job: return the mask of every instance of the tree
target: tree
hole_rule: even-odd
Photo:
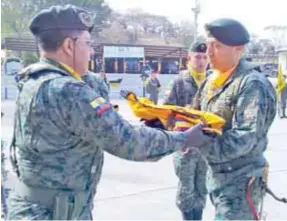
[[[20,0],[2,0],[1,3],[2,18],[1,22],[2,28],[2,36],[5,37],[15,35],[18,37],[24,37],[30,34],[28,27],[30,21],[33,16],[41,10],[49,7],[53,5],[62,5],[71,4],[82,7],[95,15],[95,26],[94,31],[99,32],[104,25],[108,18],[111,11],[111,9],[105,4],[104,0]]]
[[[283,26],[276,25],[272,25],[264,28],[265,31],[269,38],[272,39],[273,43],[274,44],[276,48],[282,47],[287,45],[287,26],[281,25]]]
[[[181,44],[187,47],[189,47],[191,43],[192,42],[193,42],[195,35],[194,36],[195,32],[194,25],[192,22],[188,21],[182,21],[178,24],[176,24],[176,36]]]
[[[2,16],[1,14],[2,37],[6,37],[10,35],[15,35],[18,37],[20,37],[26,34],[27,34],[28,30],[29,17],[30,17],[27,12],[29,7],[29,1],[7,0],[2,0],[1,3],[1,10]]]
[[[31,64],[36,63],[39,59],[36,53],[30,52],[24,52],[21,57],[23,64],[24,68],[25,67]]]
[[[274,42],[270,39],[263,38],[259,38],[259,36],[253,35],[251,35],[251,39],[248,45],[247,44],[246,54],[262,55],[273,54],[275,53],[275,46]]]

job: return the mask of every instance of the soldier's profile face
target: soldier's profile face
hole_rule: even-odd
[[[74,55],[74,66],[76,70],[79,74],[84,74],[88,69],[89,62],[91,53],[92,52],[91,39],[90,33],[88,31],[84,31],[79,35],[78,36],[76,41],[75,42]]]
[[[204,72],[206,70],[208,63],[207,55],[206,53],[196,52],[192,52],[189,57],[189,61],[188,61],[193,69],[199,72]]]
[[[216,69],[221,71],[225,71],[231,68],[233,64],[237,64],[236,63],[240,58],[243,48],[242,46],[229,46],[224,44],[213,38],[208,38],[207,41],[207,54],[208,58],[211,68]]]

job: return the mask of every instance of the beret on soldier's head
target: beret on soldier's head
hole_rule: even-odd
[[[207,32],[209,37],[213,37],[214,38],[220,42],[226,45],[233,46],[239,46],[247,44],[250,40],[250,36],[248,32],[244,26],[239,22],[233,19],[221,18],[222,19],[217,19],[205,25],[205,28]]]
[[[189,48],[189,51],[193,52],[206,53],[207,47],[206,43],[202,41],[196,41],[192,43]]]
[[[87,31],[91,32],[93,27],[93,18],[88,12],[83,9],[73,5],[68,5],[64,6],[53,6],[48,9],[44,9],[33,18],[29,27],[33,35],[36,36],[45,31],[56,30],[74,30]]]

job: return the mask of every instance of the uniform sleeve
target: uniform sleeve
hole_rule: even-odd
[[[177,93],[176,86],[177,83],[176,79],[171,81],[170,82],[166,90],[164,95],[163,104],[168,105],[177,105],[178,103]]]
[[[109,90],[108,86],[103,79],[102,79],[95,74],[91,73],[87,75],[82,77],[82,78],[84,81],[86,83],[93,89],[99,93],[103,98],[109,101]]]
[[[65,114],[65,119],[70,121],[71,129],[76,136],[80,136],[85,141],[94,141],[99,147],[116,156],[130,160],[138,161],[151,160],[156,160],[181,148],[187,141],[186,135],[176,132],[171,132],[150,128],[143,126],[134,126],[122,118],[118,113],[114,111],[110,103],[105,100],[87,86],[87,85],[80,83],[74,83],[70,84],[67,84],[63,90],[59,106]]]
[[[236,103],[232,123],[232,128],[224,132],[222,136],[220,136],[215,140],[215,144],[211,147],[205,147],[199,150],[210,160],[217,163],[229,161],[245,155],[251,152],[256,147],[258,143],[264,140],[270,126],[274,119],[274,104],[268,95],[268,91],[263,83],[255,81],[253,81],[243,87]]]

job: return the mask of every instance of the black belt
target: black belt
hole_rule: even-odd
[[[255,164],[259,166],[264,166],[266,161],[264,157],[262,156],[259,156],[255,157],[239,158],[228,162],[220,163],[210,163],[209,165],[213,173],[220,173],[231,172],[239,169],[245,166]]]

